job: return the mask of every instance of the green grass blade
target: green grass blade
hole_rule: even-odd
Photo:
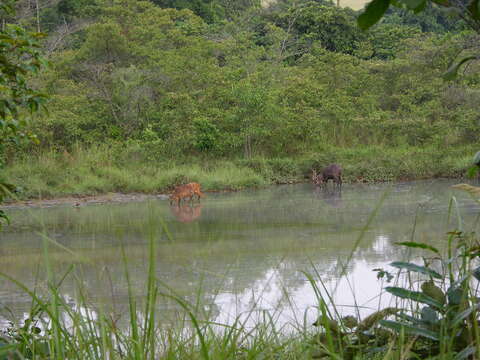
[[[391,262],[390,265],[397,268],[419,273],[431,276],[437,279],[442,279],[443,277],[437,272],[426,267],[406,262]]]
[[[437,341],[440,339],[439,334],[435,332],[419,327],[417,327],[410,325],[391,320],[379,320],[379,324],[383,326],[399,332],[405,331],[405,333],[422,336],[429,339]]]
[[[412,248],[418,248],[422,249],[429,250],[436,253],[440,255],[440,251],[436,248],[432,246],[422,243],[411,241],[408,241],[404,242],[397,242],[394,244]]]
[[[420,292],[408,290],[403,288],[397,287],[386,287],[385,290],[395,296],[398,297],[418,302],[427,304],[433,306],[437,308],[442,308],[442,304],[436,300],[431,297],[424,294]]]
[[[477,347],[475,346],[468,346],[458,353],[456,355],[454,358],[454,360],[461,360],[469,358],[476,353],[477,349]]]

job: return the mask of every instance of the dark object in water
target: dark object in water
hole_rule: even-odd
[[[330,164],[322,170],[320,174],[317,174],[315,170],[313,170],[312,179],[314,184],[324,186],[326,186],[328,182],[331,178],[335,185],[341,187],[342,183],[342,169],[340,165],[334,164]]]

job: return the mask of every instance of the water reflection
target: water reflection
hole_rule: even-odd
[[[393,243],[414,239],[441,246],[445,232],[456,226],[456,219],[447,215],[450,196],[455,194],[467,230],[475,230],[475,217],[480,208],[468,196],[450,189],[450,181],[430,181],[414,183],[344,186],[341,192],[330,189],[317,191],[312,185],[283,186],[225,194],[211,194],[201,205],[170,208],[167,201],[38,209],[10,212],[14,223],[0,234],[0,268],[31,288],[45,289],[42,247],[44,243],[42,233],[56,241],[49,244],[49,252],[55,276],[60,278],[72,263],[75,267],[74,272],[92,306],[110,307],[117,315],[128,311],[128,291],[125,278],[125,266],[129,271],[133,292],[141,302],[145,293],[149,237],[157,241],[156,277],[173,288],[187,301],[196,302],[197,296],[214,321],[226,322],[249,313],[254,304],[258,310],[270,310],[281,323],[304,318],[309,322],[316,318],[315,295],[302,270],[321,278],[343,312],[351,314],[354,303],[364,306],[361,311],[367,313],[388,301],[387,297],[375,298],[382,286],[372,269],[388,267],[389,261],[406,259],[410,254]],[[29,309],[31,300],[12,283],[0,279],[0,304],[10,309],[20,319]],[[158,303],[164,318],[174,319],[181,310],[173,301],[163,299]],[[339,274],[363,230],[365,231],[351,262],[346,267],[346,277],[339,278]],[[363,229],[385,191],[390,192],[368,229]],[[78,284],[68,280],[62,285],[62,295],[75,294]],[[127,266],[122,260],[122,246],[128,258]],[[118,322],[129,322],[125,314]],[[164,224],[171,235],[164,233]]]
[[[335,187],[330,188],[328,187],[315,187],[314,191],[317,198],[321,199],[322,200],[327,204],[332,207],[337,208],[342,207],[342,192],[341,188]]]
[[[202,204],[192,204],[194,205],[186,204],[182,204],[178,205],[174,205],[170,206],[170,210],[177,220],[181,222],[186,223],[191,222],[197,219],[201,216]]]

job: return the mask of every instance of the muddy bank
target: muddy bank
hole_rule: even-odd
[[[6,201],[2,204],[0,204],[0,209],[34,208],[39,207],[69,206],[68,205],[78,207],[93,204],[113,203],[138,202],[149,200],[168,200],[171,194],[167,193],[152,194],[138,193],[107,193],[105,194],[89,195],[63,196],[44,199],[40,199],[36,198],[23,200],[15,200],[11,199]],[[225,189],[204,191],[204,193],[213,193],[234,192],[239,190],[229,188]],[[273,184],[272,185],[296,184],[301,183],[300,181],[296,182],[291,181],[283,183]]]
[[[113,203],[134,202],[138,202],[155,199],[158,200],[167,200],[169,195],[163,194],[149,194],[133,193],[129,194],[119,193],[108,193],[106,194],[88,196],[73,196],[48,199],[39,199],[16,201],[10,201],[0,206],[0,208],[6,209],[29,208],[43,207],[64,206],[71,206],[78,207],[93,204]]]

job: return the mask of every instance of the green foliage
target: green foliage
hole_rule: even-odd
[[[474,164],[468,169],[467,173],[467,177],[472,178],[476,178],[474,177],[478,176],[480,169],[480,151],[475,154],[475,155],[472,162]]]
[[[189,9],[202,18],[207,22],[211,23],[219,20],[225,17],[225,8],[223,8],[219,2],[210,0],[195,0],[191,1],[185,0],[153,0],[153,2],[165,8],[185,9]]]
[[[392,59],[398,56],[399,52],[405,48],[405,40],[417,37],[422,33],[416,27],[410,26],[401,26],[394,24],[386,23],[382,23],[377,25],[374,30],[369,32],[369,36],[373,52],[372,57],[378,58],[383,60]]]
[[[154,3],[164,8],[173,8],[181,10],[184,9],[189,9],[208,23],[212,23],[224,20],[226,18],[231,18],[242,12],[260,5],[258,1],[254,0],[175,0],[150,0]]]
[[[420,292],[398,287],[387,287],[386,290],[396,297],[409,300],[408,304],[403,305],[403,314],[398,321],[389,320],[380,322],[381,326],[418,337],[414,340],[412,348],[420,354],[425,344],[417,344],[420,340],[430,342],[429,353],[433,355],[446,351],[457,353],[457,358],[461,358],[459,354],[469,353],[472,347],[476,349],[476,339],[478,339],[478,306],[477,286],[472,279],[472,275],[478,272],[473,268],[475,260],[478,256],[478,244],[476,239],[460,232],[451,232],[448,241],[448,247],[445,257],[438,258],[438,249],[433,249],[420,243],[411,242],[403,244],[409,247],[420,247],[435,254],[432,258],[424,258],[425,265],[421,266],[411,263],[394,263],[390,265],[407,271],[409,278],[414,277],[413,273],[421,274],[429,276],[430,280],[423,280]],[[442,342],[449,344],[453,347],[442,346]],[[434,269],[442,269],[441,275]]]
[[[195,147],[200,151],[204,151],[206,152],[211,151],[215,151],[219,146],[218,142],[219,140],[219,131],[215,125],[211,123],[208,119],[202,118],[194,119],[193,124],[195,127]]]
[[[390,0],[373,0],[365,7],[365,12],[361,14],[358,18],[358,24],[361,29],[365,30],[369,28],[378,22],[383,16],[387,10],[390,4]]]
[[[7,25],[0,33],[0,91],[2,95],[0,102],[0,166],[4,164],[5,158],[5,147],[10,143],[19,144],[22,140],[33,137],[26,130],[28,116],[39,110],[40,106],[45,102],[46,96],[32,88],[28,81],[28,76],[38,73],[45,61],[40,56],[38,40],[42,34],[32,34],[15,25]]]
[[[56,7],[59,16],[65,16],[70,19],[70,18],[77,17],[85,15],[88,11],[92,11],[98,6],[96,0],[60,0]]]
[[[408,353],[408,358],[423,359],[443,358],[448,359],[463,359],[473,357],[479,350],[479,310],[478,285],[480,270],[478,266],[479,242],[475,235],[454,231],[448,233],[447,246],[444,252],[426,244],[412,241],[400,243],[398,245],[424,250],[423,265],[407,262],[394,262],[389,264],[401,271],[396,277],[398,283],[404,286],[389,286],[384,289],[396,298],[396,307],[378,310],[363,319],[340,317],[336,320],[324,310],[323,299],[319,298],[321,317],[312,325],[321,326],[325,329],[318,334],[319,355],[325,356],[334,354],[346,359],[371,358],[373,353],[381,354],[380,358],[385,359]],[[387,274],[387,283],[394,277],[382,269],[375,269],[379,274],[379,280]],[[332,313],[339,314],[334,304]],[[480,190],[476,187],[476,197]]]
[[[52,336],[51,332],[47,330],[42,331],[40,322],[40,318],[46,315],[43,308],[36,303],[30,311],[29,317],[24,320],[22,325],[11,323],[7,328],[3,330],[3,336],[0,336],[0,342],[10,346],[6,347],[0,347],[0,359],[16,359],[49,358],[50,354],[49,344],[49,340]]]
[[[0,31],[0,171],[4,168],[6,157],[7,146],[17,152],[21,144],[29,140],[36,140],[35,135],[28,131],[27,127],[29,118],[43,105],[46,99],[46,95],[39,92],[32,87],[29,81],[29,77],[37,74],[45,64],[45,60],[41,57],[39,41],[43,34],[29,32],[19,26],[4,23]],[[2,175],[0,179],[0,203],[13,191],[14,186],[5,182]],[[13,12],[14,2],[5,2],[0,8],[0,15],[6,16]],[[8,220],[4,211],[0,209],[0,228],[4,220]]]
[[[380,21],[386,13],[390,5],[409,10],[415,13],[423,12],[426,9],[430,9],[434,6],[438,5],[447,9],[452,13],[456,15],[458,20],[460,20],[460,27],[464,26],[469,28],[480,34],[480,13],[478,10],[478,4],[477,0],[467,1],[469,2],[440,0],[400,0],[396,1],[386,0],[372,0],[365,8],[364,12],[359,16],[357,21],[360,28],[364,30],[368,29]],[[459,68],[464,64],[478,59],[478,54],[472,55],[462,56],[461,60],[452,64],[444,75],[444,80],[452,80],[456,78]]]
[[[363,36],[360,31],[356,28],[354,21],[354,15],[351,11],[339,9],[330,5],[325,5],[315,2],[309,2],[304,4],[299,9],[293,8],[289,14],[282,19],[285,22],[294,20],[293,26],[298,35],[298,41],[303,48],[308,48],[317,42],[324,48],[330,51],[353,54]]]
[[[455,14],[450,13],[443,8],[435,5],[432,3],[428,3],[423,11],[419,13],[414,13],[403,7],[391,7],[387,10],[386,14],[381,23],[383,24],[402,25],[415,28],[425,33],[435,33],[439,34],[451,32],[458,32],[467,29],[466,23]]]

